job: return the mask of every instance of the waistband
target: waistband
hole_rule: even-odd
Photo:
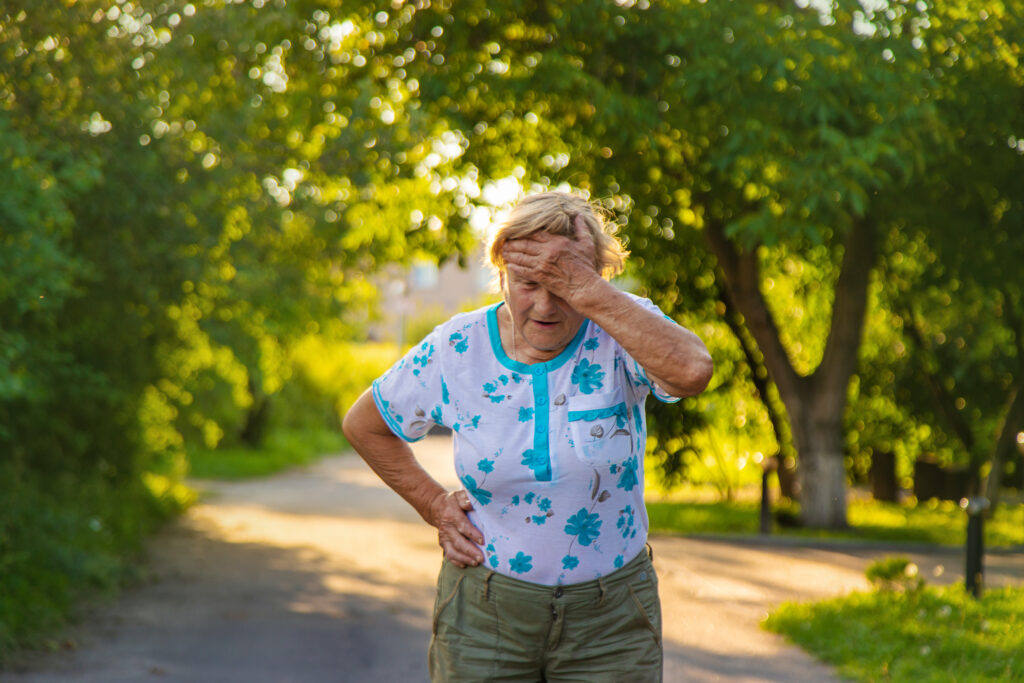
[[[584,582],[562,585],[546,585],[533,583],[500,574],[482,565],[460,569],[445,561],[444,570],[459,572],[461,580],[482,584],[484,595],[488,593],[491,587],[505,591],[519,592],[527,600],[546,597],[565,598],[585,598],[596,595],[602,598],[609,588],[633,578],[638,574],[647,571],[653,572],[652,558],[654,554],[649,545],[622,567],[605,576]]]

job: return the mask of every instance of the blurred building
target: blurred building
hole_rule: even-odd
[[[373,339],[395,342],[404,347],[419,340],[437,324],[458,312],[471,309],[497,299],[497,294],[491,294],[491,272],[483,263],[483,247],[467,258],[464,267],[460,267],[457,258],[452,257],[439,266],[436,262],[426,259],[414,261],[407,269],[391,269],[381,287],[380,320],[371,326],[370,334]]]

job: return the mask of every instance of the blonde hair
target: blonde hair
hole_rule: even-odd
[[[594,242],[594,266],[603,277],[608,279],[622,272],[628,252],[616,235],[617,225],[606,217],[605,210],[595,206],[582,197],[564,192],[552,191],[528,196],[516,205],[493,237],[488,250],[488,262],[498,275],[505,271],[505,262],[501,253],[506,241],[525,238],[540,231],[571,237],[575,235],[575,218],[580,215]]]

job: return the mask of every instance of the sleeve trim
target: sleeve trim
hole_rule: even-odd
[[[392,416],[387,408],[387,402],[380,393],[379,385],[380,377],[372,383],[372,393],[374,401],[378,410],[385,422],[394,434],[405,442],[412,443],[422,440],[426,435],[415,438],[411,438],[405,434],[398,422]]]

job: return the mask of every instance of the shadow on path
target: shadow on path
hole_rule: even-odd
[[[312,548],[285,548],[260,543],[230,542],[217,538],[199,524],[187,522],[167,529],[155,541],[150,560],[155,576],[153,582],[123,593],[116,606],[97,608],[66,636],[80,645],[77,650],[42,657],[26,669],[0,676],[0,680],[28,683],[124,683],[142,681],[252,683],[425,680],[432,591],[420,582],[380,581],[381,577],[347,569],[337,559]]]

